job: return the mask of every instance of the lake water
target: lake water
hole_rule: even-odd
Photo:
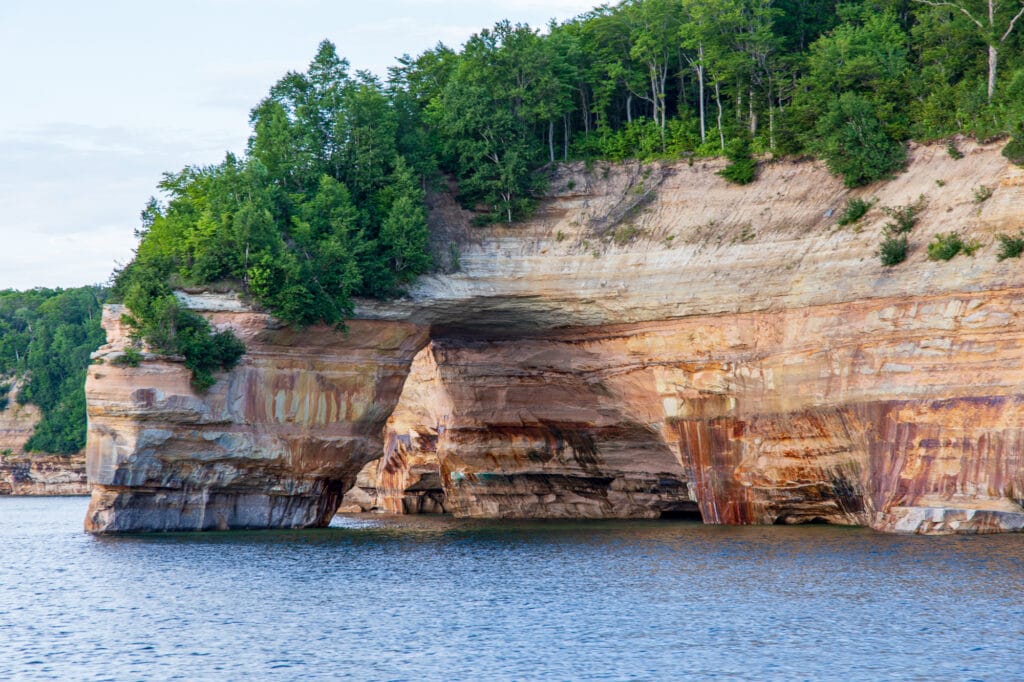
[[[0,679],[251,679],[496,680],[501,679],[1024,680],[1024,535],[936,538],[900,537],[826,526],[719,528],[684,522],[472,522],[440,517],[339,517],[332,528],[314,531],[214,533],[95,538],[81,532],[86,498],[0,498]]]

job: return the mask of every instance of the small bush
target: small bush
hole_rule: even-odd
[[[9,399],[6,395],[0,398],[0,411],[6,410],[9,404]]]
[[[953,159],[956,160],[962,159],[964,155],[958,148],[955,141],[950,140],[947,145],[946,149],[948,156]]]
[[[998,234],[997,238],[1000,242],[999,250],[996,257],[1001,261],[1010,258],[1020,258],[1024,250],[1024,230],[1019,230],[1016,237],[1004,234]]]
[[[992,196],[994,190],[990,186],[983,185],[974,189],[973,195],[974,199],[974,203],[979,204],[984,202]]]
[[[937,234],[927,246],[927,253],[928,259],[934,261],[938,260],[947,261],[953,258],[964,250],[965,244],[959,235],[954,232]]]
[[[864,200],[859,198],[849,199],[846,205],[838,220],[839,226],[846,226],[858,222],[870,209],[874,202]]]
[[[749,141],[744,138],[738,138],[729,142],[726,147],[726,156],[730,160],[730,164],[718,172],[720,176],[735,184],[742,185],[750,184],[756,178],[756,162],[752,157]]]
[[[124,352],[120,355],[111,360],[112,364],[123,367],[137,367],[141,364],[142,358],[141,352],[137,348],[130,346],[125,348]]]
[[[909,246],[906,236],[898,236],[888,235],[881,244],[877,254],[880,258],[882,265],[888,267],[892,267],[902,262],[906,259]]]
[[[562,230],[558,230],[556,236],[556,240],[557,242],[561,242],[565,240],[566,239],[566,235]]]
[[[216,380],[213,373],[218,370],[231,371],[245,353],[245,346],[231,330],[212,332],[209,322],[203,317],[190,311],[182,310],[179,314],[177,325],[177,348],[185,358],[185,365],[192,373],[192,385],[199,392],[204,392],[215,384]]]
[[[624,246],[633,241],[641,233],[639,229],[632,225],[625,225],[616,229],[612,236],[612,239],[617,246]]]
[[[0,398],[4,398],[8,396],[10,392],[11,388],[11,384],[7,383],[2,383],[4,384],[0,384]]]
[[[924,199],[922,195],[915,204],[893,207],[886,207],[882,209],[883,213],[893,219],[893,222],[887,223],[884,227],[886,234],[893,235],[908,234],[916,224],[918,215],[924,206]]]

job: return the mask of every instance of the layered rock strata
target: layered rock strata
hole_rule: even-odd
[[[192,391],[188,371],[179,359],[146,354],[139,367],[122,367],[112,363],[129,341],[118,306],[107,306],[103,322],[109,341],[94,356],[104,363],[92,366],[86,387],[89,408],[88,473],[93,490],[85,528],[93,532],[326,526],[363,465],[379,456],[383,447],[381,430],[401,390],[411,359],[427,339],[425,330],[410,324],[352,321],[346,333],[329,328],[287,329],[263,314],[225,310],[206,313],[217,328],[232,327],[248,349],[240,365],[203,396]]]
[[[6,407],[0,410],[0,453],[5,453],[9,456],[23,453],[24,446],[31,436],[41,417],[39,409],[31,403],[21,405],[14,399],[20,389],[20,385],[15,382],[2,381],[0,383],[9,384]]]
[[[68,456],[13,455],[0,459],[0,495],[35,496],[81,496],[89,494],[84,454]]]
[[[5,409],[0,410],[0,495],[89,495],[89,487],[86,476],[84,455],[56,456],[26,453],[23,448],[31,436],[41,416],[37,407],[31,404],[21,405],[10,398]],[[13,397],[18,393],[20,387],[16,384],[10,388],[8,396]]]
[[[240,311],[212,313],[214,322],[241,330],[250,349],[245,362],[204,397],[191,395],[181,366],[156,357],[113,378],[90,377],[90,477],[98,484],[88,525],[95,530],[321,524],[365,464],[362,507],[398,512],[448,510],[460,515],[495,517],[640,517],[698,515],[707,523],[844,523],[900,532],[984,532],[1024,528],[1024,465],[1020,440],[1024,423],[1024,280],[1018,260],[997,261],[994,235],[1024,228],[1024,173],[999,156],[999,147],[960,143],[966,158],[951,160],[943,146],[913,148],[908,171],[893,180],[850,194],[816,162],[777,162],[763,166],[757,184],[738,189],[715,175],[720,163],[561,169],[550,197],[529,224],[473,231],[468,216],[443,196],[434,197],[433,218],[439,253],[458,253],[461,271],[422,278],[403,301],[362,304],[348,338],[322,329],[311,347],[302,335],[277,329],[266,317]],[[357,446],[325,448],[313,467],[287,437],[288,421],[227,406],[275,401],[277,363],[298,353],[305,361],[280,368],[295,382],[318,382],[347,361],[362,379],[355,395],[373,394],[372,419],[332,412],[306,436],[318,442],[344,432]],[[884,269],[875,255],[889,207],[919,206],[908,262]],[[954,231],[981,246],[973,256],[928,262],[924,247],[936,233]],[[841,230],[835,216],[853,195],[874,199],[875,207],[858,225]],[[371,327],[395,340],[388,346],[362,332]],[[274,514],[275,503],[307,510],[297,515]],[[995,190],[984,203],[974,199],[982,183]],[[197,509],[219,494],[211,517]],[[153,384],[153,400],[134,396]],[[116,340],[100,354],[118,352]]]

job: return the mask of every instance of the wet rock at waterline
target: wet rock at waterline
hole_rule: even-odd
[[[953,162],[941,146],[915,147],[905,174],[852,194],[817,163],[780,161],[764,166],[756,184],[740,189],[715,176],[716,164],[613,167],[606,173],[570,166],[560,171],[535,218],[522,226],[474,229],[448,196],[433,197],[433,227],[460,252],[461,272],[424,277],[400,301],[364,303],[346,333],[325,329],[289,330],[235,302],[192,296],[216,325],[234,328],[249,348],[242,363],[203,397],[192,393],[184,367],[175,359],[147,355],[138,369],[96,365],[89,377],[89,477],[95,488],[86,526],[93,532],[323,525],[349,491],[344,508],[413,513],[445,511],[464,516],[581,518],[687,516],[724,524],[829,522],[920,533],[989,532],[1024,528],[1024,280],[1018,260],[996,261],[994,235],[1016,231],[1024,204],[1024,171],[1004,161],[997,146],[962,145],[966,158]],[[886,218],[878,207],[921,204],[908,261],[885,269],[874,255]],[[973,256],[928,262],[923,248],[933,235],[955,229],[985,245]],[[851,196],[875,197],[877,207],[855,228],[837,229],[834,215]],[[96,357],[113,358],[127,341],[112,307],[106,321],[110,342]],[[971,192],[981,182],[996,189],[980,206]]]

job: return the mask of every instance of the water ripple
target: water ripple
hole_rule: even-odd
[[[0,499],[0,679],[297,680],[350,678],[363,680],[640,679],[783,680],[1004,680],[1024,677],[1024,535],[938,538],[884,536],[861,530],[825,527],[713,528],[682,522],[479,522],[427,517],[339,517],[332,528],[315,531],[250,532],[95,538],[80,532],[86,499]]]

